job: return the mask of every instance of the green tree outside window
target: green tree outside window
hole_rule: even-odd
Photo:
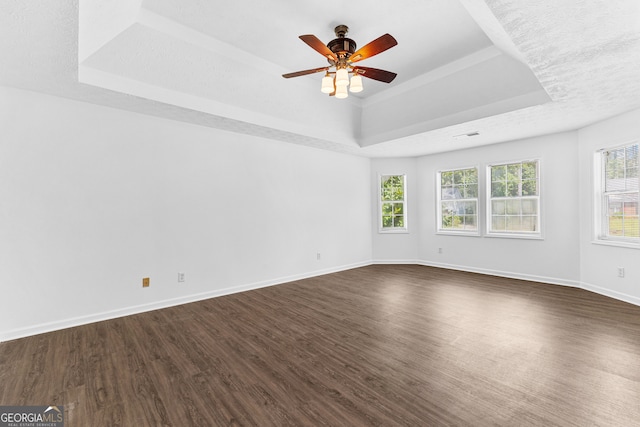
[[[383,230],[402,229],[406,229],[405,188],[405,175],[382,175],[380,181],[381,209],[381,226]]]

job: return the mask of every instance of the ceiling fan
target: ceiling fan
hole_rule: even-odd
[[[328,59],[329,66],[283,74],[283,78],[291,78],[321,72],[325,72],[322,84],[321,91],[337,98],[345,98],[349,95],[346,87],[350,86],[349,90],[354,93],[363,91],[362,76],[386,83],[393,81],[397,74],[392,72],[375,68],[356,66],[352,64],[371,57],[391,48],[397,44],[395,38],[389,34],[385,34],[357,50],[355,41],[345,37],[349,28],[345,25],[340,25],[335,28],[336,38],[332,40],[326,45],[314,35],[300,35],[300,39],[312,48]],[[349,81],[349,74],[353,75]],[[335,67],[335,71],[329,70]]]

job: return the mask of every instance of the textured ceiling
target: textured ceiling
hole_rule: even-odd
[[[515,0],[411,0],[394,10],[361,0],[331,1],[295,7],[285,0],[263,2],[184,0],[121,0],[97,1],[6,0],[0,3],[0,52],[4,61],[0,70],[0,84],[271,139],[366,156],[414,156],[575,129],[640,106],[640,3],[636,0],[566,0],[527,2]],[[333,38],[332,27],[343,22],[351,27],[349,36],[362,45],[386,32],[393,34],[399,45],[361,64],[396,71],[399,76],[390,86],[366,79],[363,95],[341,101],[319,93],[320,74],[285,80],[281,73],[325,65],[324,59],[296,37],[301,34],[314,34],[326,42]],[[452,137],[474,131],[481,134],[463,141]]]

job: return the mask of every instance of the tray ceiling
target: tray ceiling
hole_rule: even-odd
[[[267,138],[367,156],[414,156],[574,129],[640,106],[640,83],[636,73],[640,62],[640,4],[634,0],[619,0],[610,2],[573,0],[529,2],[498,0],[450,0],[408,1],[390,11],[388,6],[359,0],[325,2],[294,7],[286,0],[262,2],[214,2],[194,0],[124,0],[64,2],[11,0],[0,4],[1,50],[6,66],[0,70],[1,84]],[[361,46],[387,32],[399,40],[397,46],[361,63],[396,72],[399,76],[389,85],[365,78],[365,91],[342,101],[320,93],[321,73],[287,80],[281,73],[324,66],[327,61],[299,40],[299,34],[313,34],[325,42],[334,38],[333,27],[346,23],[350,28],[349,36]],[[464,139],[453,137],[473,132],[480,135]]]

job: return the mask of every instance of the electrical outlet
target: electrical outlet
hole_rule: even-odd
[[[625,270],[624,267],[617,267],[618,273],[618,277],[623,278],[624,278],[625,274]]]
[[[321,253],[319,252],[317,252],[317,261],[320,261],[321,259]]]
[[[179,272],[178,275],[178,282],[185,282],[185,273]]]
[[[443,248],[438,248],[438,253],[441,254],[443,253]]]
[[[142,286],[145,287],[149,287],[150,285],[150,278],[143,278],[142,281]]]

